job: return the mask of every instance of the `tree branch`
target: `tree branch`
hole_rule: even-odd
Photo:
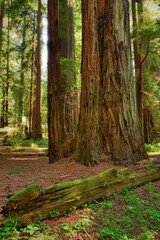
[[[148,39],[147,51],[146,54],[140,63],[141,66],[147,57],[149,53],[149,47],[150,39]]]

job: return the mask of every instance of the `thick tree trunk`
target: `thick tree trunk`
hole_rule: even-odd
[[[98,35],[97,29],[98,23],[97,0],[87,0],[89,1],[82,0],[82,85],[81,89],[80,110],[79,122],[78,126],[77,135],[77,144],[76,149],[75,158],[78,162],[86,165],[93,164],[97,161],[101,153],[100,148],[98,130],[98,109],[99,87],[99,78],[100,74],[99,63]]]
[[[23,226],[27,226],[28,224],[32,224],[36,221],[41,221],[48,218],[51,218],[52,214],[52,211],[57,211],[62,214],[69,210],[72,206],[78,207],[90,201],[99,199],[103,197],[108,193],[118,193],[122,192],[126,189],[138,186],[151,181],[160,179],[160,166],[156,167],[150,166],[144,166],[143,171],[133,172],[133,170],[125,168],[126,169],[117,170],[117,168],[112,168],[96,176],[89,178],[54,185],[49,187],[45,189],[39,185],[32,185],[14,195],[9,201],[3,209],[3,213],[8,217],[11,216],[18,221],[19,224]],[[5,221],[0,223],[0,226],[4,226],[5,222],[10,221],[11,218],[9,218]]]
[[[62,111],[63,107],[63,95],[61,78],[60,71],[60,67],[59,44],[59,34],[58,11],[58,4],[57,0],[48,0],[48,127],[49,149],[49,163],[52,163],[62,157],[62,144],[61,146],[64,129],[63,131],[64,124],[62,124],[62,119],[64,119],[64,115],[63,117],[64,112]]]
[[[2,46],[3,40],[2,38],[3,34],[2,29],[3,31],[3,20],[4,16],[5,4],[5,0],[3,0],[1,4],[1,8],[0,21],[0,74],[2,74],[1,62],[2,54]],[[3,101],[2,99],[1,114],[1,121],[0,125],[2,129],[5,125],[5,86],[4,79],[2,79],[2,95]]]
[[[36,59],[36,90],[35,103],[35,107],[33,112],[34,116],[34,127],[32,130],[32,138],[36,140],[42,138],[41,120],[41,23],[42,19],[41,4],[41,0],[39,0],[38,3],[38,10],[37,21],[38,25],[37,30],[38,30],[37,35],[37,42]]]
[[[101,70],[100,83],[100,100],[99,104],[100,126],[101,144],[105,154],[109,155],[112,162],[116,164],[124,164],[129,161],[136,162],[146,157],[147,156],[140,131],[139,123],[135,100],[136,98],[135,88],[132,75],[131,58],[131,45],[130,40],[129,17],[129,5],[127,0],[114,1],[110,0],[107,1],[103,0],[99,6],[99,30],[100,66]]]

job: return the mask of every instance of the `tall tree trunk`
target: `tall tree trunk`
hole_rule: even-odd
[[[62,154],[62,144],[61,146],[63,130],[64,125],[60,123],[62,118],[63,120],[63,116],[64,112],[60,110],[64,109],[63,108],[63,95],[61,78],[60,71],[60,67],[59,44],[59,32],[58,9],[58,4],[57,0],[48,0],[48,126],[49,148],[49,163],[52,163],[61,158]]]
[[[69,124],[69,127],[70,137],[74,137],[76,136],[78,119],[78,95],[77,82],[75,66],[75,40],[74,31],[73,14],[73,0],[69,0],[68,4],[69,6],[69,16],[70,28],[69,28],[70,42],[71,55],[72,61],[74,60],[74,61],[71,66],[72,66],[71,70],[72,76],[72,90],[70,95],[71,101],[71,109],[69,114],[71,117],[71,124]]]
[[[136,94],[137,106],[140,123],[140,126],[142,130],[142,73],[141,64],[140,47],[138,42],[137,27],[137,21],[136,4],[136,0],[132,0],[132,10],[133,28],[133,42],[134,52],[135,70],[136,88]]]
[[[63,0],[60,5],[59,9],[60,29],[60,49],[61,55],[65,60],[65,62],[61,64],[61,71],[64,93],[65,97],[65,101],[64,105],[65,109],[65,122],[66,132],[68,137],[71,138],[76,135],[75,134],[77,125],[77,113],[78,115],[77,108],[78,101],[77,90],[76,77],[75,70],[75,66],[74,62],[75,56],[75,40],[74,35],[73,14],[73,0]],[[64,140],[65,138],[65,132],[64,134]]]
[[[97,28],[98,21],[97,0],[87,0],[89,1],[82,0],[82,64],[81,68],[82,74],[82,85],[81,89],[80,110],[79,120],[77,132],[77,143],[76,148],[75,159],[79,162],[86,165],[94,164],[99,157],[101,152],[100,148],[98,130],[99,132],[98,119],[98,109],[99,87],[99,79],[100,75],[99,62],[98,35]]]
[[[24,45],[26,45],[25,40],[26,42],[26,18],[24,15],[23,28],[22,38],[21,51],[21,76],[20,83],[19,100],[19,109],[18,124],[20,128],[22,124],[23,107],[23,99],[24,83],[24,70],[25,54],[25,50],[26,46]]]
[[[9,81],[10,75],[9,77],[10,65],[10,51],[9,53],[10,49],[10,16],[8,11],[8,29],[7,44],[7,75],[6,90],[6,116],[5,121],[6,121],[5,125],[8,126],[8,109],[9,111],[8,107],[9,103],[8,105],[9,101],[8,99],[9,95]]]
[[[29,137],[32,137],[32,130],[33,118],[33,114],[32,116],[33,112],[33,86],[35,74],[34,75],[35,71],[35,13],[34,11],[33,24],[33,32],[32,47],[32,53],[31,62],[32,60],[31,65],[31,78],[30,93],[30,107],[29,122]]]
[[[0,74],[2,74],[1,60],[2,56],[2,46],[3,40],[2,38],[3,34],[2,30],[3,32],[3,20],[4,16],[5,4],[5,0],[3,0],[1,4],[1,8],[0,21]],[[2,79],[2,96],[3,100],[2,98],[1,114],[1,121],[0,126],[3,127],[5,126],[5,86],[4,79]]]
[[[128,161],[132,162],[136,162],[146,157],[146,154],[140,130],[138,117],[135,100],[136,96],[133,78],[132,76],[131,57],[130,28],[129,30],[129,5],[127,0],[114,1],[110,0],[107,1],[103,0],[99,6],[99,20],[100,18],[99,29],[100,34],[99,36],[100,58],[101,73],[100,82],[100,104],[99,108],[100,116],[100,124],[101,142],[105,154],[109,155],[112,162],[119,164],[127,163]]]
[[[41,120],[41,44],[42,26],[41,28],[42,20],[42,15],[41,4],[41,0],[39,0],[38,3],[38,12],[37,19],[38,25],[37,42],[36,60],[36,91],[35,106],[33,114],[34,114],[34,127],[32,131],[32,135],[33,139],[37,140],[42,138]]]

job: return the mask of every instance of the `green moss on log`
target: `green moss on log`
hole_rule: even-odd
[[[90,186],[91,187],[93,183],[97,185],[100,181],[104,182],[104,179],[107,179],[108,183],[109,182],[113,181],[117,176],[118,171],[116,167],[114,167],[110,169],[96,176],[95,176],[88,178],[77,180],[70,182],[66,182],[55,185],[49,187],[45,190],[45,194],[53,193],[54,192],[58,190],[68,189],[76,186],[77,187],[81,186],[85,186],[86,189],[86,184]]]
[[[15,210],[19,208],[20,206],[20,208],[25,205],[25,204],[30,202],[36,199],[41,196],[44,190],[43,191],[43,187],[37,184],[33,184],[35,185],[31,185],[17,193],[13,196],[12,196],[7,204],[8,209],[11,210]]]

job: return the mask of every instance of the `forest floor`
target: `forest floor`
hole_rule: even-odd
[[[0,213],[3,207],[6,203],[9,198],[17,192],[32,184],[39,184],[46,187],[59,183],[71,181],[79,179],[91,177],[99,174],[114,166],[110,164],[105,160],[98,163],[97,165],[88,167],[75,163],[72,156],[67,158],[62,159],[57,162],[52,164],[48,164],[48,158],[46,154],[40,148],[22,147],[24,148],[19,147],[15,148],[11,147],[1,147],[0,150]],[[72,225],[76,223],[80,217],[80,210],[78,210],[69,215],[67,214],[61,217],[50,220],[45,221],[51,228],[56,225],[66,222],[70,223]],[[84,229],[84,237],[76,236],[75,235],[67,237],[64,231],[64,236],[60,236],[63,238],[56,238],[59,239],[64,239],[68,240],[73,239],[91,239],[96,240],[96,237],[92,238],[90,234]],[[159,154],[155,155],[151,155],[149,159],[156,160],[160,160],[160,155]],[[160,189],[160,181],[156,181],[156,188]],[[160,239],[160,235],[158,235],[155,239]],[[118,200],[115,199],[115,204],[118,204]],[[117,166],[118,169],[123,167]],[[106,239],[113,239],[111,238],[103,238]]]
[[[6,204],[6,199],[17,192],[32,184],[39,184],[46,187],[59,183],[65,182],[91,177],[99,174],[114,166],[106,162],[108,161],[103,161],[94,166],[88,167],[79,164],[74,161],[72,156],[68,158],[64,158],[52,164],[47,163],[49,160],[46,153],[42,152],[40,148],[23,147],[23,148],[4,147],[0,149],[1,154],[0,157],[0,212],[2,205]]]

